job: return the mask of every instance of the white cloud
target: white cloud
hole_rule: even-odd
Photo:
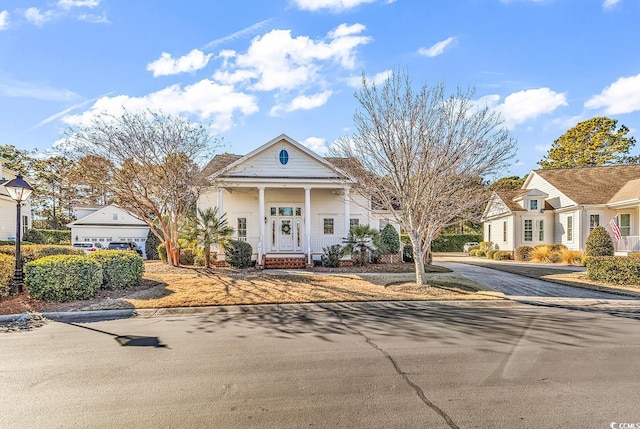
[[[377,0],[293,0],[293,2],[300,10],[316,11],[325,9],[335,13],[351,9],[363,4],[375,2]],[[391,1],[387,3],[392,3]]]
[[[100,5],[100,0],[58,0],[57,6],[63,9],[70,9],[74,7],[83,7],[94,8]]]
[[[537,144],[539,145],[535,145],[534,150],[537,152],[548,153],[552,146],[549,142],[549,144],[543,145]]]
[[[309,137],[301,142],[302,144],[314,152],[322,155],[326,154],[328,149],[327,147],[326,140],[322,138],[318,137]]]
[[[541,115],[551,113],[559,107],[568,105],[566,98],[566,93],[558,93],[546,88],[542,88],[525,90],[513,93],[505,97],[503,102],[499,104],[500,96],[496,95],[491,95],[480,98],[476,103],[486,105],[500,113],[507,127],[512,128],[517,125],[536,118]]]
[[[380,85],[386,81],[392,74],[392,70],[388,69],[378,73],[373,76],[366,76],[366,81],[367,79],[368,84],[373,83]],[[362,76],[353,76],[348,79],[347,84],[352,87],[356,88],[360,88],[362,84]]]
[[[604,113],[612,115],[629,113],[640,110],[640,74],[633,76],[621,77],[601,91],[601,93],[590,98],[584,105],[585,108],[592,109],[604,108]]]
[[[606,9],[610,9],[614,7],[622,1],[620,0],[604,0],[603,3],[603,8]]]
[[[0,31],[6,30],[8,28],[9,24],[9,12],[5,10],[4,11],[0,11]]]
[[[213,54],[204,54],[201,50],[195,49],[183,56],[174,60],[168,52],[162,52],[160,58],[152,62],[147,65],[147,71],[153,71],[153,77],[173,75],[185,72],[191,72],[199,70],[205,67],[208,63]]]
[[[183,88],[179,85],[173,85],[142,97],[132,97],[125,95],[110,97],[103,97],[97,100],[90,109],[81,114],[68,115],[63,118],[64,123],[75,125],[86,125],[97,115],[103,112],[117,115],[121,113],[123,108],[134,111],[147,109],[163,111],[172,114],[182,114],[198,116],[200,120],[213,120],[213,128],[219,131],[225,131],[232,127],[234,114],[238,112],[244,115],[249,115],[259,111],[256,99],[253,95],[238,92],[231,86],[218,84],[208,79],[204,79],[192,85]]]
[[[371,37],[358,35],[366,28],[360,24],[347,25],[343,24],[327,34],[327,38],[323,40],[313,40],[306,36],[291,37],[291,30],[273,30],[261,36],[254,38],[248,50],[243,54],[238,54],[232,51],[225,51],[225,66],[214,75],[214,79],[227,83],[245,80],[251,84],[251,89],[262,91],[282,90],[287,91],[316,83],[320,80],[320,73],[323,68],[338,65],[346,69],[354,69],[356,64],[355,58],[356,48],[370,42]]]
[[[70,90],[55,88],[43,83],[21,81],[3,77],[0,83],[0,96],[23,98],[29,98],[48,101],[71,101],[79,98],[79,96]]]
[[[276,105],[271,110],[271,115],[277,115],[282,110],[289,112],[300,110],[309,110],[325,105],[332,94],[332,91],[328,90],[310,96],[300,95],[295,98],[285,105]]]
[[[456,37],[449,37],[442,41],[436,43],[428,48],[420,48],[417,52],[421,55],[429,57],[434,57],[440,55],[444,52],[446,48],[450,46],[456,41]]]
[[[47,22],[53,19],[55,14],[54,12],[50,10],[43,13],[38,8],[34,7],[30,7],[25,11],[24,15],[27,20],[36,26],[41,27]]]
[[[77,17],[78,20],[87,22],[92,23],[100,23],[109,24],[111,23],[104,13],[102,15],[90,14],[82,14]]]

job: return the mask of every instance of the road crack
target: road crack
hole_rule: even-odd
[[[451,429],[460,429],[458,427],[448,414],[427,398],[422,388],[412,381],[408,376],[399,366],[392,356],[385,350],[378,345],[365,334],[361,331],[351,326],[347,325],[338,311],[332,308],[321,306],[325,309],[334,313],[338,319],[341,325],[365,339],[365,342],[371,347],[379,352],[390,361],[394,369],[415,392],[422,402],[426,405],[433,411],[443,418],[444,420]]]

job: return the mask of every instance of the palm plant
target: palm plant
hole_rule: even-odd
[[[218,217],[218,212],[217,208],[197,209],[197,214],[186,221],[185,237],[187,242],[194,242],[201,246],[204,250],[205,266],[210,268],[210,259],[211,247],[214,243],[223,246],[234,231],[233,228],[229,226],[224,214]]]
[[[354,264],[361,266],[365,265],[369,260],[371,254],[379,249],[380,245],[379,240],[379,232],[368,225],[358,225],[351,228],[348,236],[344,241],[346,251],[350,252],[353,258]]]

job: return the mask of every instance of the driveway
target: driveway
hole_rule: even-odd
[[[457,274],[470,279],[492,289],[503,293],[508,296],[529,297],[585,298],[598,299],[633,300],[633,298],[602,292],[572,287],[501,271],[469,264],[441,261],[437,261],[436,264],[450,269]]]

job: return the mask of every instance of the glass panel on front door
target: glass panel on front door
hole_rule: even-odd
[[[271,227],[271,251],[276,252],[300,252],[302,249],[302,229],[301,225],[303,224],[302,213],[301,207],[287,206],[269,207],[269,213],[271,217],[269,224]]]

